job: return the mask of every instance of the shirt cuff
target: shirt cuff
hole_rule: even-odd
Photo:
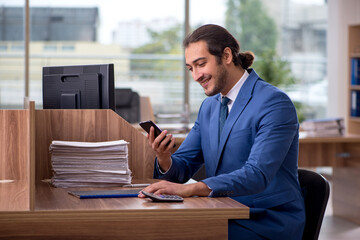
[[[172,165],[172,159],[170,156],[170,161],[171,161],[169,169],[165,172],[162,171],[159,165],[159,163],[157,160],[157,167],[161,175],[162,173],[163,175],[167,173],[170,169]]]
[[[208,197],[212,197],[213,193],[213,189],[212,191],[211,187],[208,186],[205,182],[201,181],[202,182],[207,186],[210,191],[211,189],[211,191],[208,196]]]

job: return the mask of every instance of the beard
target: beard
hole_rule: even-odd
[[[213,89],[211,89],[207,93],[205,89],[205,94],[208,96],[213,96],[219,93],[225,88],[227,79],[228,77],[228,73],[224,66],[223,67],[222,63],[218,65],[218,69],[216,75],[213,79],[214,81],[214,85]]]

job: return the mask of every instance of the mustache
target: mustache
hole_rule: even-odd
[[[195,81],[199,82],[203,82],[201,81],[207,80],[211,78],[211,75],[209,74],[205,74],[201,76]]]

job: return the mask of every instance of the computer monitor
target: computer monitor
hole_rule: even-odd
[[[114,84],[114,64],[98,64],[96,65],[85,65],[63,66],[49,66],[43,67],[43,109],[112,109],[115,111]]]

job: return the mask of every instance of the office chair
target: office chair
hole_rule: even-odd
[[[309,170],[302,169],[298,169],[298,175],[301,188],[302,189],[305,203],[306,217],[306,222],[302,240],[314,240],[318,239],[319,234],[323,219],[329,196],[330,190],[329,183],[324,177],[317,173]]]
[[[138,93],[137,92],[133,92],[130,88],[124,88],[120,89],[115,89],[115,112],[123,118],[130,123],[135,123],[140,121],[140,97]]]

